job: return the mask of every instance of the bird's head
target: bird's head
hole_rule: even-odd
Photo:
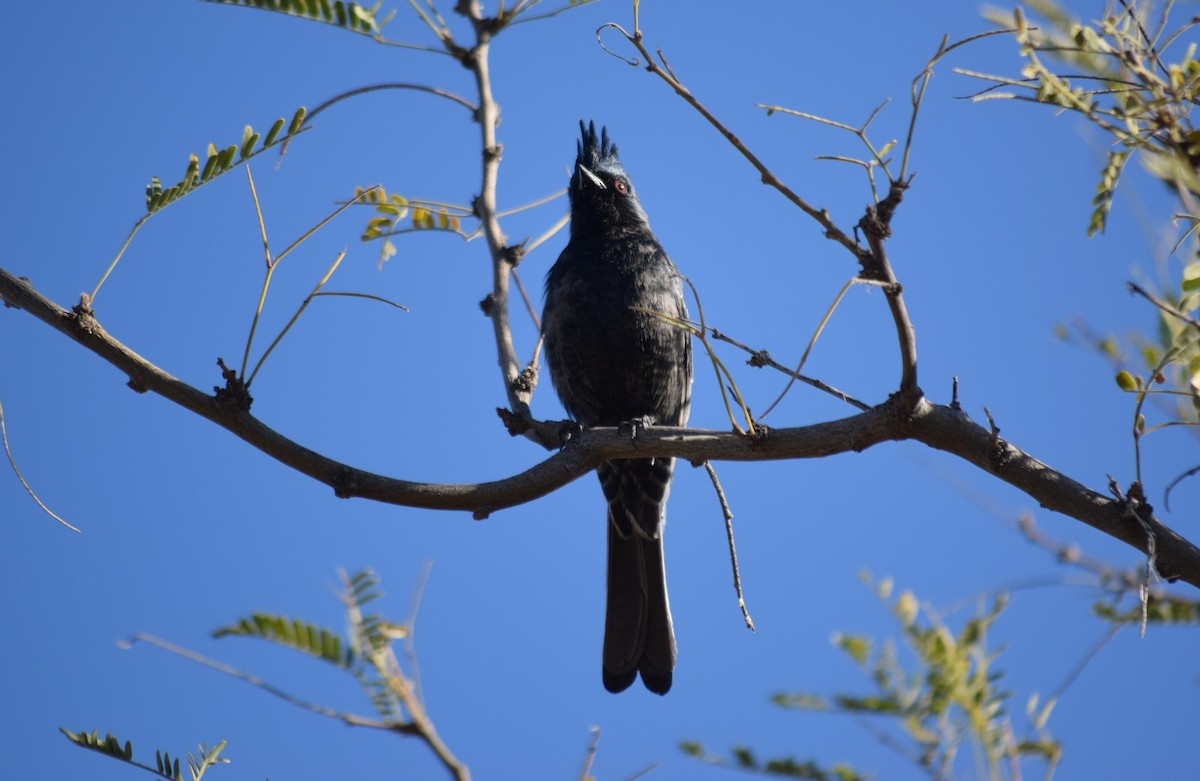
[[[572,231],[583,227],[614,226],[631,223],[645,225],[647,218],[637,198],[632,184],[619,159],[617,146],[610,141],[606,128],[602,128],[598,137],[593,121],[586,124],[580,120],[581,138],[577,145],[577,158],[570,184],[570,197],[572,209]]]

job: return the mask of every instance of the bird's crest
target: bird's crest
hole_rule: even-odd
[[[581,165],[592,171],[620,168],[617,146],[611,142],[608,136],[606,127],[602,127],[598,139],[594,121],[585,124],[580,120],[581,138],[577,145],[577,167]]]

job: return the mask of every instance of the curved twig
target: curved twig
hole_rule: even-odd
[[[20,470],[12,453],[9,443],[4,418],[3,405],[0,403],[0,440],[13,472],[26,491],[44,512],[64,526],[77,533],[82,531],[52,511],[40,498],[25,479]]]
[[[445,98],[464,107],[473,113],[479,109],[466,99],[454,93],[438,88],[420,84],[400,82],[389,82],[359,87],[337,95],[320,104],[306,115],[306,122],[310,121],[321,112],[344,99],[375,91],[393,89],[419,91]]]
[[[633,67],[639,67],[642,61],[637,57],[629,58],[617,53],[605,45],[601,36],[603,31],[607,29],[615,29],[624,37],[628,40],[632,40],[632,36],[620,25],[616,23],[609,22],[596,29],[596,34],[597,42],[602,50],[619,60]]]
[[[454,93],[438,88],[420,84],[397,82],[389,82],[359,87],[337,95],[325,101],[306,114],[303,125],[308,126],[314,117],[325,110],[346,99],[370,92],[391,89],[409,90],[423,92],[445,98],[462,106],[471,111],[473,116],[478,113],[478,108],[468,100]],[[281,159],[285,155],[290,144],[290,137],[281,144],[279,153]],[[434,49],[428,50],[439,53],[450,53]]]

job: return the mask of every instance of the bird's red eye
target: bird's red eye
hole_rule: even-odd
[[[627,193],[627,186],[625,182],[620,179],[615,179],[613,185],[617,192],[623,195]]]

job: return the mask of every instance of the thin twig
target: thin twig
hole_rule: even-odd
[[[244,382],[247,389],[251,386],[255,378],[269,356],[297,321],[320,290],[340,265],[346,254],[346,250],[342,249],[324,275],[318,282],[312,292],[306,297],[280,332],[270,344],[259,359],[254,368]]]
[[[636,781],[648,775],[659,768],[663,762],[656,760],[635,772],[631,775],[626,777],[623,781]]]
[[[717,381],[727,413],[734,428],[739,434],[744,433],[755,434],[756,424],[732,375],[707,341],[707,328],[701,299],[695,286],[687,276],[678,275],[691,291],[697,309],[698,325],[692,328],[693,334],[699,338],[713,366]],[[729,403],[725,382],[722,377],[728,380],[729,388],[739,406],[746,423],[745,432],[738,424]],[[652,313],[669,320],[675,319],[660,313]]]
[[[384,297],[372,294],[358,292],[340,291],[321,291],[310,294],[310,298],[323,297],[346,297],[359,298],[379,302],[404,311],[410,311],[409,307],[398,303]]]
[[[716,472],[710,461],[706,460],[703,465],[711,480],[721,508],[725,524],[733,577],[733,583],[737,597],[738,605],[742,613],[746,625],[751,631],[755,631],[755,626],[746,606],[743,593],[737,557],[732,523],[733,515]]]
[[[597,755],[597,748],[601,732],[598,726],[590,727],[591,739],[587,748],[582,768],[578,777],[579,781],[589,781],[591,768]]]
[[[986,37],[1015,32],[1015,29],[1003,29],[983,32],[960,40],[947,46],[948,35],[943,37],[937,51],[920,74],[912,80],[912,103],[913,107],[907,132],[898,180],[903,181],[907,176],[910,152],[912,147],[919,110],[929,83],[933,76],[933,66],[941,59],[956,48]]]
[[[755,350],[711,326],[710,331],[712,338],[728,343],[752,356],[747,362],[750,366],[771,368],[821,391],[825,392],[863,411],[870,409],[871,405],[861,401],[819,380],[805,376],[796,372],[772,359],[766,350]]]
[[[1095,575],[1100,586],[1115,593],[1124,593],[1137,586],[1142,578],[1132,570],[1122,570],[1104,561],[1083,553],[1077,544],[1053,539],[1038,526],[1031,515],[1024,514],[1018,519],[1017,529],[1028,541],[1055,556],[1057,560]]]
[[[245,378],[254,337],[264,308],[267,294],[276,263],[271,254],[263,214],[249,164],[246,164],[246,170],[248,184],[260,231],[265,261],[265,274],[259,297],[247,338],[239,377]]]
[[[1048,698],[1052,701],[1059,701],[1067,690],[1102,649],[1111,642],[1120,631],[1124,628],[1125,624],[1120,622],[1113,622],[1102,635],[1083,655],[1055,690]]]
[[[632,35],[619,25],[610,22],[597,30],[597,40],[604,29],[614,29],[633,45],[646,61],[646,69],[661,79],[710,123],[759,173],[763,183],[773,188],[814,220],[823,228],[825,236],[840,244],[860,260],[865,253],[864,249],[833,222],[826,210],[815,208],[788,187],[730,130],[667,69],[658,65],[646,47],[635,16],[635,28]],[[621,57],[609,51],[631,65],[640,64],[640,60]]]
[[[419,609],[432,567],[432,561],[426,561],[423,565],[413,589],[408,616],[406,623],[408,630],[404,644],[404,652],[408,665],[415,695],[418,701],[424,707],[424,701],[417,655],[415,649],[415,627]]]
[[[315,116],[343,100],[363,94],[383,90],[397,89],[423,92],[447,99],[468,109],[473,114],[477,112],[477,107],[461,96],[441,89],[420,84],[394,82],[363,86],[341,93],[325,101],[306,114],[303,125],[309,125]],[[450,52],[429,47],[423,47],[380,41],[386,43],[407,48],[418,48],[440,54],[449,54]],[[279,158],[280,164],[289,147],[291,139],[289,136],[280,146]]]
[[[1139,584],[1139,598],[1141,614],[1140,629],[1140,636],[1144,638],[1148,623],[1148,607],[1151,582],[1161,580],[1156,567],[1157,553],[1157,536],[1138,510],[1142,504],[1140,483],[1135,482],[1131,487],[1128,495],[1123,494],[1114,478],[1110,474],[1109,479],[1110,491],[1125,509],[1125,514],[1135,520],[1146,535],[1146,549],[1145,576]]]
[[[556,200],[567,194],[567,187],[562,189],[534,201],[515,207],[497,212],[496,217],[501,218],[523,212]]]
[[[465,108],[473,113],[478,110],[476,106],[466,99],[454,93],[438,88],[425,85],[412,83],[390,82],[359,87],[337,95],[325,101],[312,110],[308,112],[305,119],[306,123],[323,111],[343,100],[366,93],[383,90],[406,90],[422,92],[444,98]]]
[[[338,720],[350,726],[358,726],[397,732],[410,735],[417,735],[416,730],[411,723],[400,721],[384,721],[338,711],[300,698],[253,675],[147,633],[136,633],[129,641],[118,643],[119,647],[129,649],[138,642],[143,642],[245,682],[293,705],[317,714]]]
[[[143,224],[153,215],[147,214],[138,219],[135,223],[116,255],[110,263],[86,300],[89,305],[93,304],[101,287],[111,274]]]
[[[525,243],[524,248],[526,255],[535,248],[553,236],[566,226],[570,219],[570,214],[568,211],[555,223],[541,235],[535,239]]]
[[[1164,312],[1197,330],[1200,330],[1200,321],[1199,321],[1157,297],[1151,294],[1134,282],[1128,282],[1127,285],[1129,290],[1133,293],[1141,296],[1158,308]]]
[[[80,532],[81,530],[71,524],[48,508],[33,490],[21,473],[14,458],[7,435],[2,404],[0,404],[0,437],[3,443],[3,447],[11,467],[21,484],[30,496],[46,514],[73,531]]]
[[[534,305],[526,289],[521,280],[516,268],[511,268],[511,274],[536,330],[541,333],[541,322]]]
[[[795,370],[789,373],[789,380],[777,398],[767,408],[760,417],[765,418],[783,399],[789,391],[806,362],[809,355],[831,317],[846,293],[855,282],[856,278],[852,278],[843,285],[826,311],[817,327],[810,338]]]
[[[765,109],[769,116],[777,112],[796,116],[847,131],[855,135],[868,150],[873,158],[869,161],[834,155],[819,155],[816,160],[831,160],[852,163],[863,167],[867,173],[874,201],[878,200],[873,170],[877,167],[882,169],[890,182],[895,181],[888,167],[888,161],[884,156],[894,147],[895,141],[890,142],[880,149],[876,148],[867,134],[868,128],[878,115],[889,103],[890,99],[885,101],[875,108],[861,126],[857,127],[816,115],[779,106],[770,106],[756,103],[757,107]]]
[[[1163,492],[1164,506],[1169,512],[1169,496],[1174,487],[1182,481],[1195,475],[1200,472],[1200,465],[1187,470],[1169,482]]]
[[[247,378],[246,371],[254,337],[265,303],[268,289],[274,272],[285,257],[342,212],[380,189],[380,185],[375,185],[360,192],[309,228],[280,253],[272,257],[268,244],[264,219],[248,164],[246,169],[255,209],[258,216],[266,261],[266,271],[246,344],[240,376],[248,388],[267,357],[292,326],[296,320],[327,281],[344,258],[346,251],[342,250],[326,273],[292,318],[259,359]]]
[[[572,0],[569,4],[561,6],[559,8],[536,15],[527,17],[518,15],[527,8],[532,7],[538,3],[534,2],[527,5],[519,10],[515,10],[510,16],[511,21],[508,23],[513,26],[527,22],[531,22],[554,17],[571,10],[598,1],[596,0]]]

